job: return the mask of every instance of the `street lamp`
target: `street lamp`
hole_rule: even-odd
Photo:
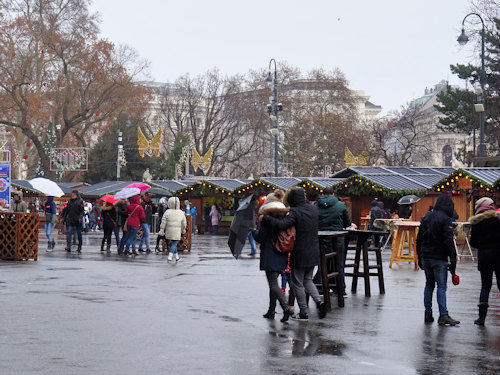
[[[119,115],[117,119],[118,127],[117,149],[117,153],[116,176],[118,182],[120,179],[121,166],[123,162],[124,153],[123,150],[123,134],[121,126],[121,118]],[[131,125],[131,123],[130,119],[127,119],[125,123],[127,127]]]
[[[476,94],[478,94],[478,102],[475,106],[475,110],[480,113],[480,140],[478,150],[480,160],[477,166],[483,166],[486,155],[485,134],[485,114],[484,110],[485,98],[485,89],[484,87],[486,79],[485,70],[485,25],[481,16],[476,13],[469,13],[464,18],[462,22],[462,30],[460,35],[457,40],[460,45],[465,45],[469,40],[464,30],[464,24],[466,19],[470,16],[477,16],[480,20],[482,24],[481,37],[481,70],[479,82],[480,84],[480,89],[476,90]]]
[[[278,103],[277,82],[277,67],[276,62],[274,58],[272,58],[269,63],[269,70],[266,82],[271,85],[273,95],[270,99],[270,104],[267,105],[267,110],[273,125],[270,133],[274,138],[274,173],[277,178],[279,171],[278,172],[279,167],[279,151],[278,146],[279,148],[278,139],[279,141],[278,117],[279,111],[283,110],[282,109],[282,104]],[[275,73],[271,74],[271,66],[274,62],[274,72]]]

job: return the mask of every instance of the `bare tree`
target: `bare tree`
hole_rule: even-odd
[[[356,143],[353,135],[358,118],[355,98],[352,91],[348,87],[348,83],[343,74],[338,70],[327,72],[323,70],[313,70],[306,78],[293,81],[286,86],[286,95],[283,99],[283,105],[290,110],[285,112],[283,118],[284,137],[283,146],[283,153],[285,161],[293,165],[294,175],[321,175],[327,167],[337,169],[344,165],[344,155],[345,147]]]
[[[407,105],[397,112],[393,112],[389,118],[381,119],[373,123],[372,127],[373,151],[377,152],[381,155],[382,163],[388,165],[408,166],[429,164],[432,160],[433,146],[432,138],[438,131],[437,127],[431,122],[428,122],[429,117],[422,111],[420,106],[414,105]]]
[[[226,166],[239,170],[244,174],[247,170],[243,167],[242,160],[256,149],[259,136],[259,125],[252,121],[248,120],[252,118],[251,113],[255,103],[254,94],[243,92],[243,80],[241,76],[224,77],[215,69],[195,77],[185,75],[176,80],[174,84],[169,84],[161,94],[161,109],[168,133],[172,135],[172,142],[178,132],[188,135],[192,145],[203,157],[211,148],[213,152],[211,166],[207,174],[220,175]],[[196,170],[195,174],[202,174],[201,170]]]
[[[35,148],[44,171],[50,175],[49,156],[42,144],[49,121],[59,125],[56,131],[57,145],[74,146],[87,146],[92,133],[101,133],[103,124],[125,108],[139,108],[147,95],[144,89],[133,84],[132,80],[147,68],[147,63],[140,60],[134,52],[126,47],[117,48],[111,43],[98,37],[98,25],[96,16],[89,13],[87,0],[12,0],[0,2],[5,12],[0,17],[0,123],[19,130],[18,134],[30,140]]]

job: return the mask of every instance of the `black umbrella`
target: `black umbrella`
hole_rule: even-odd
[[[233,256],[237,259],[241,253],[250,230],[255,227],[254,207],[253,203],[255,200],[255,196],[251,195],[241,200],[230,227],[230,232],[228,241],[228,245],[232,252]]]
[[[150,194],[151,195],[159,196],[172,197],[173,195],[170,191],[162,188],[156,187],[152,187],[144,191],[144,193],[146,192]]]
[[[400,198],[397,203],[398,204],[402,205],[403,204],[412,204],[419,201],[421,198],[415,195],[407,195]]]

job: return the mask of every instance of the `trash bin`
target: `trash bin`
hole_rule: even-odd
[[[37,213],[24,213],[2,212],[0,215],[0,259],[5,260],[37,260],[38,251],[39,217]]]

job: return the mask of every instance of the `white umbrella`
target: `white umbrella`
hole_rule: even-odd
[[[141,191],[139,188],[125,188],[116,193],[115,195],[115,199],[125,199],[133,196],[138,195],[142,192]]]
[[[60,197],[64,195],[63,190],[54,182],[48,179],[38,177],[40,178],[36,178],[29,180],[29,182],[33,188],[39,191],[45,195],[48,196]]]

